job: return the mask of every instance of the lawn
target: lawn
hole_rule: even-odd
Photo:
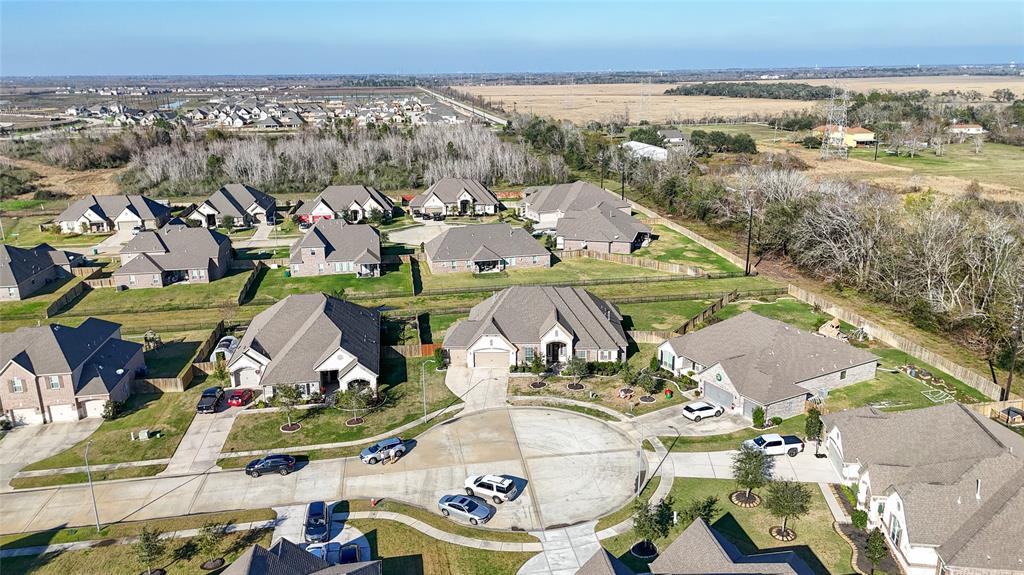
[[[500,288],[513,285],[548,284],[570,284],[576,281],[621,279],[626,282],[630,279],[657,276],[662,277],[672,275],[664,272],[587,258],[560,261],[549,268],[514,268],[495,273],[477,274],[466,272],[432,274],[425,263],[419,265],[424,291],[476,287],[485,288],[489,287]]]
[[[96,245],[111,234],[63,234],[40,230],[39,226],[43,224],[49,224],[55,216],[32,216],[26,217],[2,218],[2,224],[5,234],[4,243],[22,247],[32,247],[44,242],[55,247],[79,246],[80,247]]]
[[[1003,185],[1017,189],[1021,186],[1020,167],[1024,161],[1024,150],[1016,146],[987,142],[983,146],[980,154],[975,154],[973,143],[950,144],[943,147],[943,156],[937,156],[931,151],[926,150],[912,158],[905,154],[893,156],[880,149],[877,162],[882,164],[910,168],[923,174],[958,177],[967,180],[977,180],[981,182]],[[850,157],[870,161],[874,158],[874,148],[855,148],[850,150]]]
[[[745,311],[752,311],[760,315],[784,322],[806,331],[814,333],[823,324],[831,320],[831,316],[823,312],[817,311],[811,306],[795,299],[783,298],[771,303],[735,302],[727,305],[714,316],[724,321]],[[845,333],[851,331],[853,327],[847,324],[842,326]]]
[[[352,520],[347,523],[362,532],[370,544],[373,558],[383,558],[383,575],[514,575],[519,569],[535,553],[489,551],[466,547],[436,540],[403,524],[385,520]]]
[[[290,248],[286,247],[269,247],[265,248],[242,248],[236,250],[236,259],[241,260],[253,260],[274,259],[285,258],[289,257],[290,252]]]
[[[332,512],[337,513],[345,511],[388,511],[403,514],[423,522],[442,531],[471,538],[505,542],[534,543],[538,541],[534,536],[522,531],[511,531],[490,529],[482,527],[477,527],[453,521],[443,517],[439,513],[416,506],[389,499],[379,501],[377,507],[371,507],[368,501],[362,500],[340,502],[341,510],[336,507],[332,508]]]
[[[9,485],[15,489],[30,489],[87,482],[89,478],[87,472],[64,473],[52,475],[21,477],[16,477],[10,480]],[[157,464],[155,465],[136,466],[117,469],[92,471],[92,481],[104,481],[150,477],[154,476],[166,469],[166,465]]]
[[[176,377],[192,358],[204,340],[210,335],[210,331],[204,331],[200,330],[175,334],[170,336],[161,333],[163,343],[160,347],[144,353],[148,377],[157,378]],[[143,336],[133,336],[125,338],[142,343]],[[204,361],[209,358],[199,358]]]
[[[663,225],[658,224],[652,227],[652,232],[656,237],[649,246],[636,251],[631,255],[654,259],[665,262],[686,264],[698,267],[710,273],[721,272],[742,272],[742,268],[732,263],[685,236]]]
[[[617,307],[625,318],[629,330],[663,330],[672,331],[688,321],[711,303],[711,300],[697,299],[695,300],[679,300],[637,304],[622,304]]]
[[[381,276],[374,278],[358,278],[353,274],[335,274],[307,277],[285,277],[285,268],[268,269],[258,283],[254,297],[250,303],[263,304],[271,304],[293,294],[323,292],[328,294],[343,293],[342,297],[365,296],[376,294],[385,294],[406,293],[412,296],[412,278],[409,264],[401,264],[396,270],[393,266]]]
[[[819,575],[855,573],[851,565],[852,555],[851,546],[832,529],[833,518],[822,495],[815,485],[809,485],[812,496],[809,514],[799,519],[790,519],[789,524],[797,533],[797,539],[789,543],[779,542],[768,534],[769,528],[781,524],[781,520],[772,516],[763,505],[750,509],[741,508],[730,503],[727,496],[737,488],[732,480],[707,479],[676,479],[670,492],[678,509],[690,501],[712,496],[718,497],[718,510],[711,522],[712,526],[747,554],[783,548],[794,550]],[[647,571],[647,564],[629,554],[629,549],[638,539],[631,531],[604,541],[603,546],[621,559],[637,572]],[[655,541],[660,549],[665,549],[687,526],[680,524],[672,528],[668,537]]]
[[[85,295],[66,313],[70,315],[99,315],[123,313],[147,313],[161,311],[175,311],[189,316],[189,310],[196,309],[228,307],[236,306],[239,293],[251,271],[247,270],[233,270],[224,278],[205,284],[184,284],[180,283],[161,288],[139,288],[120,291],[110,288],[93,289]],[[160,323],[152,326],[159,327]]]
[[[726,434],[699,436],[662,437],[658,438],[669,451],[680,452],[702,452],[723,451],[737,449],[744,440],[753,438],[763,433],[768,432],[772,433],[804,435],[806,416],[801,415],[784,420],[779,426],[764,430],[749,428]]]
[[[445,334],[452,325],[460,319],[467,317],[467,314],[437,314],[429,313],[429,332],[430,340],[434,343],[441,343]]]
[[[73,288],[83,280],[79,277],[72,277],[64,280],[52,282],[39,291],[25,299],[17,301],[9,301],[0,303],[0,316],[6,319],[16,318],[45,319],[47,307]]]
[[[237,417],[223,448],[223,452],[257,450],[352,441],[374,436],[422,417],[422,388],[420,384],[420,365],[430,358],[390,359],[382,359],[382,373],[379,384],[379,392],[387,397],[389,402],[386,408],[364,416],[364,424],[354,427],[345,426],[345,421],[352,417],[352,413],[331,408],[316,408],[298,412],[297,419],[303,425],[299,431],[287,434],[280,432],[279,427],[285,422],[284,414],[277,412],[244,414]],[[429,366],[426,370],[428,413],[459,402],[444,384],[444,372],[438,372]]]

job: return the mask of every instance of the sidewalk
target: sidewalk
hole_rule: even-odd
[[[96,464],[88,466],[92,472],[107,471],[129,468],[156,465],[166,465],[172,460],[168,458],[162,459],[146,460],[108,464]],[[37,477],[86,472],[86,466],[74,466],[70,467],[18,472],[15,476],[16,478]]]

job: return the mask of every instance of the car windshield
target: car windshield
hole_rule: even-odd
[[[754,444],[760,447],[764,446],[766,442],[764,438],[759,436],[754,439]]]
[[[376,453],[383,447],[379,444],[375,444],[375,445],[368,447],[367,450],[370,453]]]
[[[695,410],[696,409],[692,406],[688,405],[684,407],[684,410],[688,412],[694,412]]]

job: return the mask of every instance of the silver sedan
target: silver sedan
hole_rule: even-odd
[[[474,496],[460,495],[446,495],[439,500],[438,505],[440,511],[445,517],[456,518],[474,525],[487,522],[493,515],[494,511],[483,499]]]

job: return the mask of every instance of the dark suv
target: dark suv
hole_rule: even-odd
[[[196,409],[196,413],[215,413],[223,397],[224,393],[222,387],[212,387],[204,390],[197,404]]]
[[[282,475],[287,475],[294,470],[296,459],[287,455],[269,455],[263,458],[254,460],[247,464],[245,470],[248,475],[252,477],[258,477],[263,474],[276,472]]]
[[[324,542],[328,537],[327,507],[323,501],[315,501],[308,504],[307,509],[303,535],[306,543]]]

